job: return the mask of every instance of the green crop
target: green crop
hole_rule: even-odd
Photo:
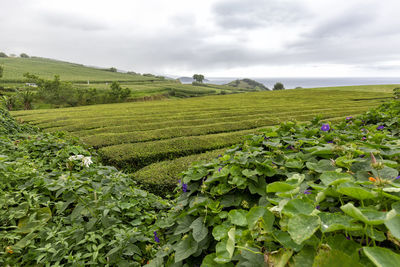
[[[385,93],[362,91],[352,91],[329,89],[304,89],[268,92],[262,92],[217,96],[209,96],[186,99],[113,104],[49,110],[17,111],[12,113],[21,121],[28,122],[50,132],[67,131],[76,136],[89,145],[98,148],[103,157],[107,162],[134,171],[156,162],[167,160],[171,160],[221,148],[227,148],[243,140],[243,136],[288,120],[308,121],[318,115],[325,119],[334,120],[345,116],[363,113],[371,107],[378,105],[391,95]],[[146,173],[150,181],[159,176],[155,168],[154,173],[142,172],[140,178]],[[169,186],[171,181],[168,177],[164,184]],[[156,187],[152,187],[155,191],[159,191]],[[155,84],[161,87],[161,82]]]

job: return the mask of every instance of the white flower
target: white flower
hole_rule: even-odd
[[[77,160],[81,160],[85,157],[82,155],[73,155],[75,156],[71,156],[67,159],[70,161]]]
[[[81,161],[81,166],[89,167],[89,165],[93,163],[93,160],[92,162],[91,157],[86,157],[82,155],[73,155],[75,156],[71,156],[67,159],[70,161],[79,160]]]
[[[89,167],[89,165],[93,163],[91,159],[91,157],[84,157],[83,156],[82,161],[83,166],[88,167]]]

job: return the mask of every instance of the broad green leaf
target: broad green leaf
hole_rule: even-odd
[[[296,185],[289,184],[285,182],[274,182],[267,185],[267,193],[280,192],[284,192],[295,189],[296,187]]]
[[[227,240],[223,240],[223,241],[217,243],[216,246],[216,256],[213,260],[219,264],[223,264],[227,263],[231,261],[231,258],[229,253],[227,250]]]
[[[246,216],[247,212],[247,211],[239,209],[237,209],[229,211],[228,216],[228,217],[232,224],[240,226],[246,226],[247,224]]]
[[[332,164],[330,160],[321,160],[317,163],[307,162],[306,165],[308,169],[315,171],[319,173],[322,173],[326,171],[335,171],[337,168],[334,166]]]
[[[247,214],[246,217],[248,226],[250,230],[252,229],[256,226],[257,222],[261,222],[261,226],[263,227],[265,231],[269,232],[273,229],[272,228],[275,218],[275,216],[265,207],[256,206],[251,209],[250,210]]]
[[[288,159],[285,163],[285,167],[295,169],[302,169],[303,167],[303,162],[299,160],[293,159]]]
[[[366,232],[367,236],[377,241],[381,242],[385,240],[386,240],[386,238],[385,234],[381,231],[377,229],[373,229],[375,228],[371,226],[369,227],[367,227]]]
[[[321,175],[319,178],[323,184],[327,186],[340,184],[346,182],[352,181],[354,180],[352,176],[350,174],[346,173],[340,173],[333,171],[329,171],[321,174]]]
[[[229,263],[221,264],[222,263],[216,264],[218,263],[214,261],[214,259],[216,256],[216,254],[214,253],[210,254],[208,254],[203,260],[201,266],[202,267],[213,267],[217,266],[224,267],[232,267],[234,266],[233,263]],[[160,266],[162,266],[162,261],[161,264]]]
[[[352,222],[354,220],[352,217],[344,215],[340,213],[332,213],[322,212],[317,215],[320,217],[321,221],[321,230],[323,233],[336,231],[340,230],[352,231],[361,230],[363,225]]]
[[[228,235],[228,239],[226,245],[226,249],[228,252],[231,258],[232,258],[235,248],[235,237],[236,229],[237,228],[233,227],[229,230]]]
[[[174,235],[176,235],[188,232],[191,228],[190,227],[193,221],[193,217],[189,216],[185,216],[181,222],[177,222],[179,223],[177,227],[174,232]]]
[[[273,235],[273,236],[277,242],[278,241],[281,244],[286,248],[289,248],[294,250],[295,251],[299,251],[303,248],[303,244],[298,245],[300,244],[295,243],[288,233],[283,231],[278,230],[274,230]]]
[[[294,265],[294,267],[312,267],[314,260],[315,255],[316,253],[314,248],[308,247],[304,247],[300,252],[293,257]]]
[[[342,206],[341,205],[341,210],[348,215],[367,224],[372,225],[376,225],[383,224],[384,222],[387,218],[387,214],[386,212],[382,212],[367,208],[357,208],[351,203],[347,203],[346,205]]]
[[[280,267],[285,267],[293,254],[293,250],[280,249],[277,253],[273,253],[267,254],[268,258],[268,264],[269,266]]]
[[[400,255],[396,253],[395,253],[389,249],[380,247],[363,247],[363,250],[366,256],[378,267],[398,267],[400,262]]]
[[[319,229],[320,225],[321,222],[319,217],[314,215],[311,215],[299,214],[295,216],[290,218],[288,224],[288,231],[293,241],[299,244],[308,239]]]
[[[198,243],[193,239],[192,235],[188,235],[187,237],[180,242],[178,244],[175,249],[175,262],[179,262],[185,259],[186,259],[192,255],[196,252],[198,247]]]
[[[289,201],[288,201],[282,210],[282,213],[290,217],[300,214],[310,214],[313,212],[314,208],[314,206],[310,203],[305,200],[301,199],[293,199]]]
[[[212,234],[215,240],[219,241],[227,237],[227,234],[230,228],[230,226],[225,224],[220,224],[222,225],[218,225],[213,228]]]
[[[199,217],[195,220],[194,220],[190,226],[191,229],[193,229],[193,237],[195,241],[199,242],[201,241],[207,236],[208,232],[208,228],[204,225],[203,220],[204,222],[204,217]]]
[[[399,240],[400,240],[400,215],[396,215],[390,219],[385,221],[385,225],[389,230],[394,237]]]
[[[346,184],[340,184],[337,189],[336,191],[344,195],[346,195],[354,198],[359,200],[372,199],[377,198],[378,194],[370,189],[362,187],[358,185],[349,183],[344,183]]]
[[[354,258],[359,259],[359,250],[362,246],[360,244],[355,242],[356,241],[349,240],[342,234],[337,233],[339,234],[331,235],[327,237],[326,241],[330,248],[335,250],[339,250]]]
[[[323,250],[321,249],[315,258],[314,262],[313,267],[346,267],[362,267],[364,266],[358,263],[358,259],[350,256],[343,252],[338,250]]]

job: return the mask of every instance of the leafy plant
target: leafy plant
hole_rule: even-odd
[[[141,266],[154,256],[157,244],[153,237],[153,225],[156,220],[162,220],[169,203],[156,196],[139,189],[128,175],[122,173],[111,167],[101,165],[96,157],[79,144],[76,139],[69,138],[63,133],[45,134],[26,126],[22,126],[14,121],[5,110],[0,109],[0,261],[0,265],[9,266],[32,266],[36,265],[57,266],[84,266],[88,265],[117,266],[127,265],[132,266]]]
[[[268,130],[263,135],[252,135],[242,144],[229,150],[222,156],[208,163],[196,165],[185,172],[177,189],[181,192],[169,219],[157,222],[160,238],[164,244],[150,265],[179,266],[198,264],[205,266],[334,266],[393,266],[399,260],[400,228],[400,145],[399,141],[400,123],[400,102],[390,102],[357,118],[347,117],[337,125],[323,124],[317,119],[306,126],[290,121]]]

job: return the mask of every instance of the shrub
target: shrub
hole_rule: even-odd
[[[21,53],[20,56],[22,58],[29,58],[29,56],[25,53]]]
[[[0,52],[0,58],[7,58],[8,57],[7,54],[3,53],[5,52]]]

